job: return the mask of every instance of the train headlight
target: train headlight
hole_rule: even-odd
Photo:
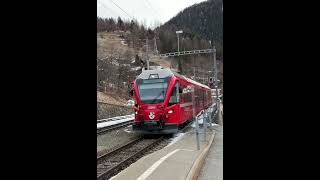
[[[169,114],[173,113],[173,110],[169,110],[168,113]]]
[[[138,111],[135,111],[136,116],[138,113]]]

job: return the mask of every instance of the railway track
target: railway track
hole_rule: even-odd
[[[130,114],[132,115],[128,115],[115,117],[105,119],[97,120],[97,124],[100,123],[111,121],[119,120],[129,118],[134,118],[134,114]]]
[[[150,139],[143,137],[133,140],[124,145],[113,150],[107,153],[102,155],[97,158],[97,180],[107,179],[111,177],[121,170],[123,168],[130,164],[141,157],[142,157],[144,152],[146,152],[159,143],[164,139],[164,136],[162,136],[156,139]]]
[[[128,121],[116,124],[109,126],[108,126],[101,128],[97,129],[97,135],[100,135],[113,130],[128,126],[133,124],[134,123],[133,120],[129,120],[131,121]]]

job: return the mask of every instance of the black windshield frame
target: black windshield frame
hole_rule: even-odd
[[[165,98],[171,77],[166,77],[168,78],[150,79],[137,79],[138,92],[140,99],[141,104],[155,104],[163,102]]]

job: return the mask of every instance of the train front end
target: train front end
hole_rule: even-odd
[[[159,69],[157,70],[147,70],[142,72],[135,81],[134,86],[134,95],[136,99],[135,110],[135,118],[133,126],[133,130],[137,132],[145,133],[150,134],[169,134],[178,132],[178,113],[179,109],[176,104],[172,105],[168,104],[170,93],[174,87],[173,81],[174,77],[171,71],[166,69]]]

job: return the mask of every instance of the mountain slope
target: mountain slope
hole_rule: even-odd
[[[178,14],[163,25],[158,28],[157,31],[162,32],[168,31],[171,32],[171,38],[176,38],[175,31],[179,30],[183,30],[182,37],[188,37],[192,40],[196,38],[200,39],[204,39],[208,41],[211,40],[218,50],[218,56],[222,55],[223,37],[223,10],[222,12],[223,0],[209,0],[198,4],[195,4],[185,9]],[[171,44],[175,42],[172,39]],[[176,45],[173,46],[174,50]],[[169,51],[166,48],[165,51]]]

